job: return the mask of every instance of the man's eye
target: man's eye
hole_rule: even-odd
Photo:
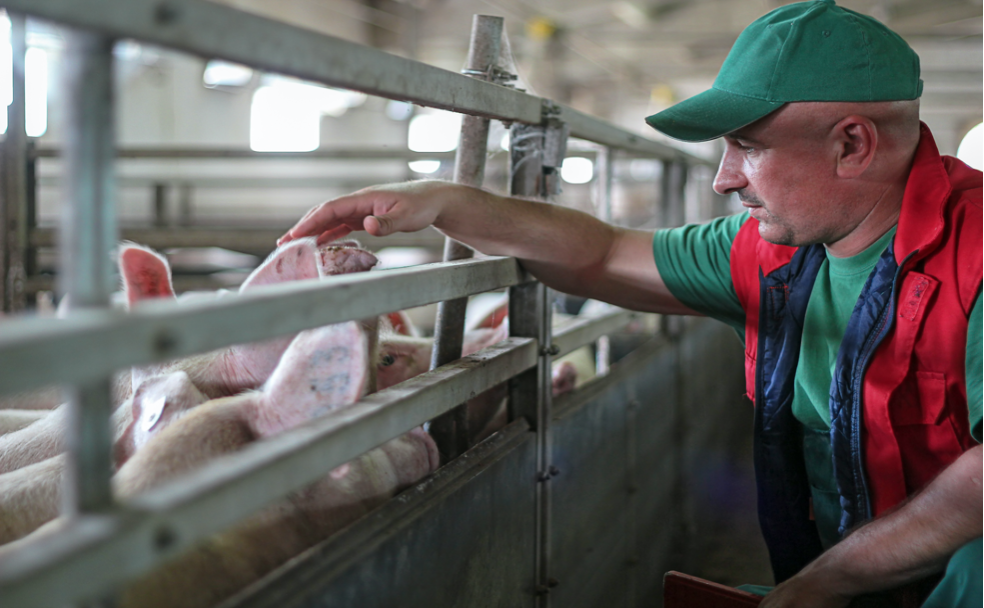
[[[395,358],[392,354],[387,354],[382,357],[381,362],[381,366],[385,367],[393,365],[395,362]]]

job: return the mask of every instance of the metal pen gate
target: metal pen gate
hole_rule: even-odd
[[[57,325],[29,319],[5,323],[0,333],[0,395],[56,383],[73,386],[67,502],[62,513],[74,516],[62,532],[26,547],[0,564],[0,595],[5,606],[51,606],[103,597],[118,585],[390,439],[432,419],[443,452],[460,458],[317,550],[334,554],[320,561],[318,578],[381,545],[379,530],[410,517],[417,500],[430,504],[491,467],[506,468],[522,485],[485,491],[484,515],[499,509],[529,507],[529,516],[504,534],[515,588],[465,576],[454,595],[442,595],[450,606],[484,593],[494,605],[549,604],[553,586],[551,479],[558,472],[552,447],[550,361],[628,325],[636,315],[622,311],[582,321],[552,336],[548,291],[510,258],[468,259],[472,251],[448,241],[444,263],[278,286],[223,301],[182,305],[151,303],[127,315],[108,308],[113,279],[107,253],[116,246],[117,229],[114,216],[112,51],[114,40],[126,37],[376,95],[465,114],[454,180],[481,185],[489,118],[512,122],[511,194],[543,199],[554,193],[568,135],[603,145],[600,196],[610,202],[613,150],[662,159],[665,215],[681,217],[688,166],[708,163],[553,102],[497,84],[494,71],[502,25],[501,18],[476,17],[467,75],[460,75],[352,43],[199,0],[3,0],[9,12],[59,22],[73,28],[69,39],[66,210],[62,226],[62,273],[74,313]],[[110,489],[110,377],[114,370],[287,334],[312,327],[382,314],[441,301],[432,371],[363,399],[355,406],[258,444],[153,490],[124,505],[115,503]],[[470,294],[509,288],[510,339],[460,360],[464,299]],[[572,398],[581,402],[603,393],[637,410],[639,393],[659,390],[661,374],[673,374],[655,344],[633,354],[620,375]],[[466,419],[454,409],[470,397],[510,380],[510,426],[479,446],[466,444]],[[262,585],[236,602],[270,602],[269,588]],[[360,582],[354,580],[333,598],[358,597]]]

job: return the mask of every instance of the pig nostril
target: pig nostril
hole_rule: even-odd
[[[154,531],[153,541],[155,549],[159,551],[166,551],[176,543],[177,539],[177,535],[173,529],[166,525],[161,525]]]

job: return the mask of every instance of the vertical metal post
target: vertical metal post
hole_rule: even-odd
[[[613,223],[613,197],[614,165],[615,149],[605,146],[598,151],[595,162],[595,166],[597,175],[594,190],[596,204],[600,209],[601,219],[608,223]],[[596,374],[600,376],[609,373],[611,347],[609,336],[603,336],[598,339],[595,352],[596,368]]]
[[[68,296],[72,310],[108,308],[115,280],[110,256],[118,241],[115,207],[112,39],[82,31],[68,33],[64,57],[65,127],[65,183],[61,238],[61,288]],[[109,421],[111,410],[111,378],[107,377],[79,385],[70,391],[69,460],[64,509],[67,513],[91,512],[107,509],[113,504],[110,484],[111,464],[111,439]]]
[[[550,605],[549,589],[557,583],[550,577],[551,555],[551,496],[549,480],[558,472],[553,465],[550,430],[552,396],[551,367],[554,350],[551,339],[551,321],[552,313],[549,290],[542,283],[528,283],[511,288],[509,294],[510,335],[536,338],[540,347],[538,366],[510,380],[510,414],[513,418],[524,416],[536,433],[536,546],[534,560],[534,576],[537,607],[546,608]],[[556,169],[563,157],[566,141],[566,127],[558,122],[548,121],[548,126],[513,125],[511,132],[511,193],[518,196],[543,198],[548,195],[549,173]],[[549,141],[550,149],[544,149]]]
[[[155,183],[153,186],[153,208],[154,216],[153,225],[156,227],[164,227],[168,224],[167,201],[167,185],[163,183]]]
[[[481,117],[464,116],[455,163],[454,179],[456,183],[480,187],[484,180],[490,120]],[[431,362],[431,370],[461,357],[467,297],[439,303],[435,327],[435,338]],[[465,72],[482,80],[491,80],[492,68],[499,57],[503,24],[503,17],[475,15],[473,19],[470,48]],[[429,429],[445,459],[450,460],[467,450],[470,442],[467,411],[463,405],[433,420]],[[448,237],[445,243],[444,262],[470,258],[475,254],[472,249]]]
[[[191,226],[193,222],[193,212],[192,189],[192,185],[188,183],[183,183],[179,186],[178,217],[178,224],[181,226]]]
[[[661,216],[663,223],[662,227],[673,227],[682,226],[685,222],[685,193],[688,174],[688,168],[686,163],[682,161],[664,161],[662,165],[661,190]],[[672,339],[679,337],[683,330],[683,318],[679,316],[667,315],[661,315],[661,331]]]
[[[25,182],[27,171],[27,139],[25,131],[25,79],[24,68],[26,52],[26,21],[24,15],[10,14],[10,39],[12,55],[12,100],[7,109],[8,126],[3,148],[3,170],[2,217],[2,229],[3,261],[0,270],[3,276],[2,295],[2,309],[6,311],[20,311],[26,307],[25,286],[25,254],[27,246],[27,203]]]
[[[612,199],[613,183],[613,171],[615,151],[606,145],[598,150],[594,164],[596,175],[594,187],[594,198],[602,220],[608,223],[613,223]]]
[[[37,226],[37,159],[35,142],[29,141],[26,148],[27,152],[25,179],[26,227],[26,236],[24,266],[26,278],[36,277],[38,273],[37,260],[37,248],[32,241],[32,236]],[[30,304],[36,304],[36,289],[27,293]]]
[[[662,169],[661,190],[661,203],[665,225],[661,227],[674,227],[683,225],[685,221],[685,198],[684,194],[687,180],[687,165],[681,161],[664,161]]]

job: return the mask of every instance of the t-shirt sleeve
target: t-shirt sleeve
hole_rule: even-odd
[[[748,212],[736,215],[718,218],[706,223],[656,231],[653,242],[654,256],[658,271],[671,293],[683,303],[697,312],[727,323],[743,336],[744,332],[745,314],[738,299],[731,276],[730,263],[731,246],[740,228],[749,217]]]
[[[982,422],[982,379],[982,313],[981,294],[979,293],[971,312],[969,320],[968,329],[966,359],[966,388],[970,428],[972,435],[977,442],[981,444]]]

